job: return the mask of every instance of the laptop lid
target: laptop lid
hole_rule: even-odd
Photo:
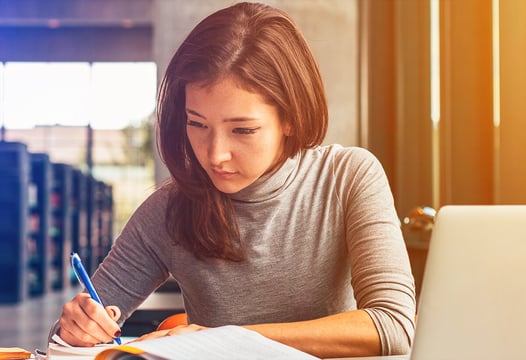
[[[488,205],[484,206],[445,206],[438,211],[432,233],[419,302],[418,317],[411,360],[460,359],[464,360],[503,359],[526,359],[526,321],[526,205]]]

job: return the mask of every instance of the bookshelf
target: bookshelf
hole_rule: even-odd
[[[47,292],[51,289],[48,273],[48,269],[51,263],[50,251],[51,239],[51,214],[50,197],[53,179],[51,162],[48,154],[42,153],[30,153],[31,174],[30,177],[31,181],[29,189],[29,229],[27,254],[28,258],[28,292],[31,297],[41,295]]]
[[[29,202],[30,168],[29,154],[24,143],[0,141],[0,272],[3,276],[0,276],[0,303],[10,303],[22,301],[27,297],[27,273],[27,254]]]
[[[51,192],[51,211],[52,215],[51,246],[51,266],[50,270],[51,282],[51,286],[53,290],[61,290],[69,287],[71,280],[71,272],[69,264],[69,257],[72,247],[71,224],[71,204],[72,182],[72,166],[67,164],[59,163],[53,163],[53,184]]]

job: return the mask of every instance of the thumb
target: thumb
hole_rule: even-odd
[[[106,306],[105,309],[108,314],[113,321],[117,322],[121,315],[121,311],[120,311],[119,307],[115,306]]]

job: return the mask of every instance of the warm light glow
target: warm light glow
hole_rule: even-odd
[[[440,120],[440,36],[439,13],[439,0],[430,0],[430,76],[431,112],[431,119],[434,125],[436,126]]]
[[[430,0],[430,108],[432,125],[432,185],[433,207],[440,208],[440,138],[439,134],[440,110],[440,46],[440,25],[439,0]]]
[[[493,123],[494,127],[493,132],[493,159],[494,163],[493,180],[493,193],[495,203],[499,203],[501,195],[500,189],[501,185],[500,164],[500,126],[501,122],[500,113],[501,111],[500,104],[500,23],[499,0],[492,0],[492,52],[493,74]]]
[[[117,129],[140,123],[154,112],[157,83],[156,63],[143,62],[139,63],[99,63],[75,62],[71,63],[59,62],[7,62],[3,67],[0,77],[1,92],[0,97],[0,119],[7,128],[15,129],[30,128],[39,125],[85,126],[90,123],[93,128],[106,129]]]
[[[499,0],[492,0],[492,43],[493,45],[492,50],[493,72],[493,122],[495,127],[500,127],[500,40],[499,42],[500,37],[499,26],[500,28],[499,15]]]

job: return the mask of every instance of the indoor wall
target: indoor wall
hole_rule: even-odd
[[[330,109],[330,125],[326,142],[367,147],[380,159],[388,175],[401,220],[415,207],[425,205],[437,208],[447,204],[526,204],[526,93],[526,71],[523,60],[526,54],[526,2],[515,0],[394,0],[268,0],[263,2],[283,8],[296,20],[318,59],[327,90]],[[228,0],[204,1],[168,0],[98,0],[58,1],[18,0],[15,8],[11,0],[0,0],[0,61],[153,61],[157,62],[160,79],[174,51],[194,25],[209,13],[233,2]],[[424,253],[415,262],[420,274],[430,231],[406,231],[406,240]],[[157,181],[164,179],[168,172],[157,158]]]
[[[526,204],[526,107],[525,96],[526,70],[523,60],[526,54],[526,26],[522,20],[526,15],[526,2],[511,0],[479,0],[445,1],[431,0],[427,1],[386,1],[360,2],[367,26],[361,28],[362,36],[366,36],[368,47],[362,56],[361,76],[367,78],[366,107],[361,122],[368,128],[361,133],[365,136],[364,144],[380,158],[390,178],[398,211],[402,218],[417,206],[427,205],[437,209],[448,204]],[[405,229],[417,283],[421,280],[430,231]]]

